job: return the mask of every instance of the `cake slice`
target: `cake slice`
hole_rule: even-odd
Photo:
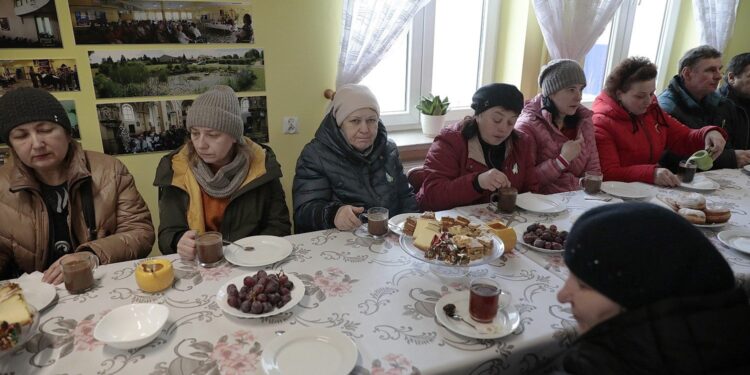
[[[403,233],[408,236],[413,236],[416,226],[417,220],[413,217],[410,216],[405,220],[403,229]]]
[[[427,251],[430,247],[435,236],[439,236],[440,232],[440,225],[435,219],[418,219],[414,233],[414,246],[423,251]]]
[[[30,308],[23,296],[21,288],[16,283],[8,283],[0,287],[0,350],[5,350],[14,347],[18,342],[21,332],[23,326],[31,325],[33,321],[33,316]]]

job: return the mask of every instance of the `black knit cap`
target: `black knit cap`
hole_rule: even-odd
[[[493,107],[499,106],[519,114],[522,111],[524,103],[523,94],[513,85],[502,83],[492,83],[479,88],[472,97],[472,101],[471,108],[475,110],[475,116]]]
[[[45,121],[56,123],[63,127],[69,135],[71,132],[71,126],[70,121],[64,108],[61,104],[55,97],[45,90],[34,88],[20,88],[15,90],[11,91],[0,98],[0,141],[8,143],[8,136],[11,130],[16,127],[30,122]]]
[[[564,256],[566,264],[575,276],[593,288],[627,309],[633,309],[666,299],[681,297],[706,295],[732,289],[735,284],[733,272],[724,258],[705,236],[689,222],[670,210],[653,204],[628,202],[601,206],[587,211],[576,221],[567,238]]]

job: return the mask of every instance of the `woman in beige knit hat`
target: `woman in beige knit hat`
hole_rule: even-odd
[[[221,232],[224,239],[233,241],[252,235],[269,235],[282,236],[290,234],[290,222],[283,189],[280,182],[281,170],[272,150],[243,136],[243,122],[238,98],[229,86],[216,86],[198,97],[187,112],[186,127],[189,133],[189,138],[183,147],[163,157],[157,169],[154,185],[159,187],[160,222],[158,236],[159,248],[163,254],[178,253],[184,259],[193,259],[195,255],[195,236],[206,231]]]

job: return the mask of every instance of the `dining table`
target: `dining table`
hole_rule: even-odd
[[[403,250],[399,235],[392,232],[380,239],[369,235],[365,225],[351,232],[331,229],[283,237],[292,245],[291,255],[261,267],[241,267],[227,261],[213,268],[203,268],[174,254],[159,257],[172,263],[176,281],[162,292],[148,293],[139,289],[134,274],[141,259],[99,266],[100,277],[92,290],[79,294],[69,294],[62,285],[57,287],[55,300],[40,312],[38,330],[24,345],[0,359],[0,374],[265,374],[262,361],[285,335],[311,328],[343,334],[357,346],[352,374],[523,374],[558,355],[577,338],[576,323],[569,306],[556,300],[568,274],[560,253],[542,253],[520,243],[489,263],[470,267],[456,276],[437,272],[435,267]],[[495,279],[510,296],[509,308],[518,314],[517,326],[503,337],[492,339],[466,337],[442,323],[436,307],[442,299],[458,294],[468,296],[468,280],[480,277]],[[229,280],[254,273],[261,269],[271,273],[283,272],[301,280],[305,294],[293,307],[278,314],[259,318],[238,318],[225,312],[216,297]],[[703,193],[709,202],[720,203],[730,208],[733,216],[724,228],[700,229],[713,242],[734,270],[740,283],[750,284],[750,256],[729,248],[717,240],[719,230],[750,227],[750,177],[739,170],[720,170],[701,173],[722,186],[717,190]],[[476,223],[500,220],[520,230],[533,223],[554,223],[562,230],[569,230],[577,218],[590,208],[619,201],[604,194],[591,196],[579,190],[547,196],[565,204],[563,211],[552,213],[516,209],[513,213],[500,213],[487,203],[438,212],[438,216],[465,217]],[[168,320],[154,340],[136,349],[117,349],[94,339],[94,329],[103,316],[117,307],[137,303],[154,303],[168,307]],[[644,200],[656,200],[656,194],[678,191],[649,185],[655,195]],[[309,368],[308,374],[330,374],[331,368]]]

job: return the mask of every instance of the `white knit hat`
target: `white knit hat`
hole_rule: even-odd
[[[363,108],[369,108],[375,111],[378,116],[380,115],[379,105],[376,98],[369,88],[363,85],[351,84],[347,84],[338,88],[332,102],[333,109],[333,115],[338,125],[341,125],[346,118],[353,112]]]
[[[187,113],[186,126],[187,130],[193,127],[203,127],[215,129],[231,135],[240,142],[242,141],[244,127],[241,115],[241,110],[238,97],[230,86],[218,85],[198,97],[192,104]]]

